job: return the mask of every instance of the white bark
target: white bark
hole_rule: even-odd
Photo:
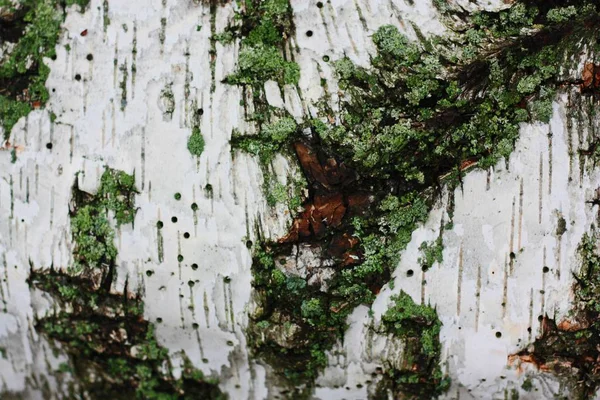
[[[102,0],[93,0],[85,13],[69,12],[55,61],[46,60],[52,71],[47,83],[52,95],[46,109],[34,111],[14,127],[10,141],[22,148],[14,165],[7,150],[0,153],[0,294],[7,313],[0,313],[0,346],[6,349],[6,358],[0,358],[0,390],[21,393],[26,398],[41,398],[44,378],[57,399],[66,383],[53,372],[66,356],[53,357],[50,344],[36,334],[32,321],[52,308],[49,298],[27,286],[28,269],[68,268],[72,247],[68,212],[72,186],[79,171],[80,188],[94,192],[105,165],[135,174],[138,190],[135,226],[123,226],[117,234],[118,278],[115,290],[122,291],[127,280],[130,291],[144,290],[145,317],[153,323],[159,316],[164,321],[156,326],[159,341],[175,358],[183,350],[198,369],[220,379],[221,388],[233,399],[264,399],[277,393],[266,367],[249,358],[245,336],[251,289],[251,255],[245,240],[255,240],[254,225],[259,222],[269,238],[283,237],[291,218],[281,208],[269,209],[262,193],[262,172],[251,156],[230,153],[229,140],[232,130],[249,131],[240,103],[241,89],[219,82],[235,68],[238,46],[217,44],[215,92],[211,93],[209,8],[189,1],[130,0],[110,2],[110,22],[104,30]],[[437,237],[447,196],[414,235],[395,273],[395,289],[385,286],[373,306],[373,318],[364,306],[354,310],[343,346],[331,352],[329,367],[320,375],[316,399],[364,399],[371,374],[392,349],[387,339],[370,335],[366,326],[379,321],[391,294],[404,290],[418,302],[435,304],[442,321],[443,366],[454,382],[447,397],[500,398],[512,387],[521,391],[522,398],[544,398],[558,391],[557,379],[532,371],[538,392],[526,393],[519,388],[525,376],[507,362],[507,356],[533,341],[539,329],[538,314],[564,316],[568,313],[576,246],[598,211],[584,204],[600,184],[600,174],[585,169],[581,176],[578,158],[570,159],[568,142],[577,143],[583,132],[569,136],[565,95],[556,100],[551,124],[522,125],[519,142],[506,167],[502,162],[490,171],[474,170],[467,175],[463,188],[455,191],[454,229],[444,232],[444,262],[422,275],[416,268],[420,243]],[[338,91],[330,64],[322,60],[325,54],[333,61],[345,55],[365,67],[374,51],[370,36],[381,24],[395,24],[414,40],[411,20],[426,34],[443,34],[443,27],[430,3],[418,0],[410,7],[405,1],[333,0],[319,10],[313,1],[293,0],[298,61],[301,67],[300,94],[291,86],[280,91],[272,82],[266,85],[268,101],[274,106],[285,108],[299,120],[314,115],[315,104],[324,95],[319,78],[327,79],[333,108],[338,106]],[[207,144],[201,158],[192,157],[186,148],[192,114],[203,108],[200,127]],[[217,33],[232,19],[234,4],[217,7]],[[171,84],[175,103],[172,116],[166,115],[161,91]],[[156,222],[163,220],[164,262],[159,262]],[[281,157],[276,166],[282,180],[294,167]],[[560,238],[555,234],[559,214],[567,220],[567,232]],[[166,18],[164,45],[160,43],[161,18]],[[122,81],[126,84],[126,103],[122,101]],[[414,277],[406,278],[407,269],[415,269]],[[190,85],[190,98],[185,98],[185,85]],[[200,208],[195,214],[190,208],[194,201]],[[212,184],[213,197],[204,189]],[[51,124],[51,111],[59,118]],[[517,255],[511,267],[510,253]]]

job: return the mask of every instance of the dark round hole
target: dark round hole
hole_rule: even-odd
[[[549,272],[549,268],[545,266],[543,268],[543,273],[545,273]]]
[[[194,281],[190,280],[189,282],[188,280],[188,284],[191,288],[192,287],[195,285]]]
[[[50,150],[53,148],[53,144],[49,142],[49,143],[46,144],[46,148]]]
[[[313,32],[312,30],[308,30],[307,32],[306,30],[306,35],[307,37],[311,37],[313,36]]]
[[[177,193],[175,193],[174,197],[176,200],[180,200],[182,196],[181,195],[179,192]]]
[[[163,319],[159,317],[158,317],[156,321],[158,322],[156,323],[162,323],[163,321]]]
[[[193,329],[197,329],[199,328],[199,324],[197,323],[193,323],[192,325]]]
[[[171,219],[171,220],[173,223],[177,223],[178,220],[177,217],[173,216]]]
[[[191,265],[191,267],[193,270],[197,270],[198,269],[198,265],[195,263]]]
[[[163,227],[164,225],[162,221],[158,221],[157,224],[156,223],[158,229],[164,228]]]
[[[531,333],[532,332],[532,328],[530,327],[527,328],[528,333]]]
[[[330,61],[330,57],[328,55],[324,55],[322,58],[324,62],[328,62]]]
[[[421,269],[423,272],[427,272],[427,271],[429,268],[427,265],[423,265]]]
[[[54,54],[51,56],[51,60],[55,61],[57,58],[56,54]]]
[[[154,273],[155,272],[151,270],[147,270],[149,271],[146,271],[146,275],[149,277],[151,277]]]
[[[178,255],[177,260],[179,261],[177,262],[182,262],[184,258],[182,255]]]
[[[513,260],[516,258],[516,254],[514,252],[510,252],[510,259]]]
[[[197,211],[198,209],[198,207],[197,203],[192,203],[191,208],[193,211]]]
[[[86,58],[88,61],[92,61],[93,60],[93,56],[91,53],[87,55]]]
[[[497,338],[501,338],[502,334],[501,332],[496,332],[495,335]]]
[[[56,92],[56,89],[54,88],[52,88],[52,92]]]
[[[540,323],[543,319],[543,316],[541,315],[538,316],[538,320]]]
[[[224,282],[227,283],[231,282],[231,278],[229,276],[225,276],[227,277],[224,277]]]
[[[320,2],[316,2],[318,3],[316,4],[318,8],[323,8],[323,2],[319,1]]]
[[[251,240],[247,240],[246,242],[246,246],[249,250],[252,247],[253,243]]]
[[[191,235],[187,232],[185,232],[183,236],[184,236],[185,239],[188,239],[190,236]]]
[[[206,358],[204,358],[202,359],[203,363],[209,363],[209,360]]]
[[[414,275],[414,271],[411,269],[412,270],[408,270],[407,273],[407,277],[412,277]]]
[[[225,343],[229,346],[233,346],[235,344],[231,341],[228,341]]]
[[[81,80],[81,76],[80,74],[76,74],[75,76],[75,80],[79,81]]]
[[[200,117],[201,116],[205,113],[204,112],[203,108],[199,108],[197,111],[197,113]]]

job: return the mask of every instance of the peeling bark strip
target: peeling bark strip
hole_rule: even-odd
[[[372,37],[377,50],[368,69],[357,66],[347,57],[334,63],[343,97],[340,115],[335,117],[327,104],[322,107],[315,118],[298,123],[266,103],[263,84],[270,79],[282,85],[298,82],[295,66],[287,64],[282,53],[294,25],[286,25],[286,1],[247,1],[240,14],[241,26],[231,26],[219,36],[220,40],[240,39],[240,56],[237,69],[225,82],[252,88],[252,108],[244,103],[248,121],[256,124],[257,135],[232,134],[232,148],[244,150],[258,157],[265,177],[267,200],[276,192],[271,164],[278,152],[299,163],[308,185],[308,196],[303,202],[301,211],[291,208],[295,216],[288,234],[273,244],[260,240],[255,244],[253,266],[256,311],[252,313],[248,336],[250,346],[294,387],[294,396],[309,396],[317,372],[326,365],[325,351],[343,338],[346,316],[359,304],[369,305],[390,276],[414,229],[423,221],[443,182],[453,187],[460,184],[462,174],[470,167],[490,168],[511,153],[521,122],[549,121],[564,62],[594,39],[600,20],[596,4],[581,0],[574,9],[565,10],[539,0],[517,2],[507,11],[467,13],[462,9],[453,9],[444,1],[436,1],[451,27],[452,17],[460,18],[464,23],[453,36],[428,40],[418,33],[422,43],[411,43],[393,26],[381,26]],[[509,261],[504,265],[504,314],[508,288],[508,278],[513,272],[515,253],[521,245],[523,187],[519,188],[519,210],[513,197]],[[417,363],[414,368],[434,380],[427,395],[437,395],[444,387],[439,365]],[[540,153],[539,199],[540,223],[543,200],[543,157]],[[425,271],[432,266],[425,262],[422,268],[422,302],[425,294]],[[266,25],[271,25],[283,39],[266,35]],[[480,306],[478,297],[475,326],[478,330]],[[477,294],[481,295],[481,276],[479,272]],[[402,389],[396,386],[394,396],[401,396]],[[280,15],[271,12],[280,5]],[[396,376],[393,367],[388,375]]]

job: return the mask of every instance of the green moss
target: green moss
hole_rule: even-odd
[[[71,225],[74,243],[73,256],[76,266],[65,272],[32,270],[29,280],[30,284],[52,296],[56,305],[55,312],[38,318],[36,322],[36,329],[50,338],[61,343],[61,347],[69,357],[69,363],[60,369],[61,373],[72,373],[81,397],[90,398],[189,399],[225,399],[214,380],[206,378],[185,359],[182,368],[182,377],[175,379],[171,373],[172,368],[168,350],[158,344],[153,325],[143,319],[143,305],[141,293],[114,294],[113,282],[117,272],[115,266],[117,250],[114,244],[114,231],[108,219],[108,210],[114,213],[117,225],[134,221],[135,212],[135,186],[134,177],[123,172],[107,168],[102,176],[98,193],[93,195],[80,191],[75,187],[73,191],[74,210],[71,214]],[[100,282],[97,278],[101,271]]]
[[[324,353],[343,337],[346,316],[359,304],[370,305],[379,289],[388,281],[415,228],[426,220],[441,184],[458,185],[466,163],[488,169],[511,154],[522,122],[549,121],[552,114],[552,102],[570,58],[594,39],[600,19],[593,3],[579,0],[576,15],[567,10],[570,20],[554,16],[548,3],[536,0],[519,2],[504,11],[468,14],[441,0],[435,4],[446,16],[463,19],[454,34],[411,42],[393,26],[382,26],[372,37],[377,51],[367,69],[356,65],[347,57],[333,63],[342,92],[339,116],[324,105],[317,117],[293,129],[273,130],[274,111],[261,103],[266,102],[260,88],[266,78],[283,82],[284,67],[273,77],[274,65],[283,61],[271,47],[279,41],[274,33],[282,27],[263,21],[260,7],[253,3],[242,17],[241,53],[238,70],[230,82],[252,86],[256,112],[247,119],[257,123],[258,135],[232,135],[232,147],[257,156],[265,171],[278,153],[294,155],[290,150],[297,142],[308,143],[319,159],[331,161],[333,175],[343,168],[351,171],[347,183],[318,181],[312,174],[320,167],[312,165],[304,172],[310,181],[308,207],[322,192],[348,193],[367,192],[373,199],[372,205],[359,214],[343,218],[341,224],[293,241],[319,244],[326,250],[340,234],[360,243],[344,262],[333,257],[335,274],[327,281],[327,292],[301,278],[287,274],[280,266],[292,252],[290,243],[258,243],[253,262],[254,289],[262,298],[260,315],[253,315],[248,341],[255,352],[295,385],[305,384],[308,392],[319,369],[325,365]],[[406,346],[406,368],[390,369],[382,387],[425,399],[448,388],[439,366],[439,321],[430,308],[416,305],[402,294],[386,317],[388,332],[400,335]],[[422,243],[420,263],[425,270],[444,260],[441,235],[434,243]],[[275,203],[285,192],[275,179],[268,179],[264,191]],[[259,54],[262,50],[271,52],[268,62]],[[295,226],[311,222],[298,219]],[[298,134],[310,129],[310,135]]]
[[[71,230],[76,243],[74,251],[74,269],[81,272],[84,268],[96,268],[103,264],[110,264],[114,263],[117,253],[114,243],[114,234],[104,212],[90,205],[88,205],[79,209],[71,218]]]
[[[548,11],[546,17],[549,22],[556,23],[561,23],[569,21],[573,17],[577,16],[578,12],[577,7],[573,6],[561,7],[552,9]]]
[[[526,378],[523,382],[521,386],[522,389],[528,392],[532,390],[533,388],[533,384],[531,379],[530,378]]]
[[[433,242],[424,242],[420,245],[419,249],[422,255],[418,261],[424,271],[429,270],[433,265],[436,261],[440,265],[443,261],[443,243],[441,235]]]
[[[76,5],[78,6],[80,11],[83,12],[88,5],[90,1],[91,0],[65,0],[65,5],[67,6]]]
[[[10,99],[0,94],[0,122],[4,129],[4,136],[6,140],[8,138],[13,127],[17,123],[20,118],[27,116],[32,109],[29,103]]]
[[[34,106],[43,106],[50,96],[44,84],[50,71],[44,62],[44,58],[50,58],[56,55],[55,48],[60,32],[60,27],[65,15],[60,7],[75,4],[86,7],[88,0],[69,0],[64,3],[57,0],[21,0],[20,4],[24,12],[19,14],[17,23],[24,26],[23,34],[14,42],[14,46],[5,54],[0,62],[0,81],[7,90],[0,95],[0,124],[4,130],[4,137],[8,138],[11,130],[19,118],[27,115]]]
[[[136,211],[134,201],[135,194],[138,193],[135,187],[135,177],[122,171],[107,168],[101,178],[101,184],[98,193],[100,205],[113,212],[118,226],[124,224],[133,223]]]
[[[595,368],[595,361],[600,355],[598,338],[600,337],[600,293],[600,256],[598,252],[598,244],[600,240],[600,235],[593,225],[591,231],[584,234],[578,247],[578,253],[580,264],[579,270],[574,272],[575,284],[573,289],[574,297],[570,319],[575,321],[569,330],[564,330],[552,320],[547,317],[543,320],[544,332],[528,349],[532,349],[531,353],[526,349],[517,355],[532,357],[542,366],[556,366],[551,372],[558,374],[569,387],[572,398],[589,399],[593,398],[600,384],[600,375]],[[531,390],[533,386],[530,379],[526,379],[521,387],[525,390]]]
[[[417,305],[408,294],[402,292],[398,295],[392,297],[392,305],[382,317],[382,322],[386,332],[401,339],[404,346],[404,353],[402,357],[402,368],[389,367],[386,371],[386,378],[383,383],[391,387],[395,397],[409,395],[413,398],[434,398],[449,388],[449,378],[444,378],[439,366],[441,346],[439,340],[441,325],[436,312],[433,308],[425,305]]]
[[[200,131],[199,127],[195,126],[192,130],[192,133],[188,140],[187,147],[190,153],[195,156],[199,157],[204,150],[205,146],[205,142],[203,137]]]
[[[269,80],[276,80],[280,85],[289,84],[297,84],[300,74],[299,67],[295,62],[284,59],[281,49],[285,38],[293,35],[293,22],[292,9],[288,0],[268,0],[259,2],[245,2],[245,11],[237,16],[242,22],[241,32],[247,32],[242,38],[237,70],[225,79],[227,83],[238,85],[249,85],[258,90],[262,90],[262,85]],[[225,37],[229,39],[234,33]]]
[[[114,264],[117,253],[114,243],[114,236],[113,229],[109,222],[107,212],[111,211],[114,215],[117,225],[133,222],[135,215],[135,208],[134,199],[136,191],[134,177],[123,172],[107,168],[103,174],[97,196],[90,196],[75,189],[74,194],[75,199],[79,201],[79,205],[71,216],[71,228],[75,245],[73,270],[79,272],[89,268],[98,268],[103,265],[110,266]]]
[[[226,45],[232,43],[235,39],[235,33],[229,30],[220,33],[213,36],[211,39],[224,45]]]
[[[240,51],[238,63],[238,67],[235,73],[227,77],[226,83],[236,85],[251,85],[255,86],[262,85],[268,80],[274,80],[281,84],[297,84],[300,74],[299,67],[295,62],[285,61],[278,48],[260,45],[251,47],[245,47]]]
[[[263,187],[267,202],[269,206],[287,202],[288,206],[291,210],[296,210],[302,204],[302,189],[306,183],[302,176],[288,176],[288,186],[281,184],[270,170],[270,165],[276,154],[289,150],[288,142],[298,131],[298,126],[294,119],[290,117],[284,116],[271,123],[267,123],[262,126],[258,135],[242,135],[236,132],[232,133],[231,144],[232,150],[240,150],[258,157],[263,175]]]

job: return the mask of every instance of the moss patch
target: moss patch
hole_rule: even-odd
[[[425,305],[417,305],[408,294],[402,292],[398,295],[392,297],[392,305],[381,318],[385,332],[402,339],[404,350],[401,367],[391,364],[387,366],[384,379],[379,383],[378,392],[390,390],[394,393],[402,393],[407,398],[423,399],[436,397],[448,389],[450,383],[448,378],[444,378],[440,368],[440,356],[441,346],[439,340],[441,325],[436,312],[433,308]]]
[[[279,151],[296,157],[305,176],[309,194],[287,235],[274,244],[261,241],[254,247],[253,273],[259,308],[251,318],[249,336],[256,355],[270,362],[299,394],[309,393],[319,369],[325,365],[325,352],[342,339],[347,315],[359,304],[370,305],[381,287],[387,283],[416,226],[425,221],[442,185],[457,186],[468,166],[491,167],[509,156],[518,137],[520,122],[549,121],[557,88],[573,83],[561,74],[570,66],[571,57],[586,46],[595,46],[600,20],[595,3],[579,0],[564,5],[570,9],[556,9],[542,1],[519,1],[505,11],[468,14],[438,0],[452,34],[410,42],[395,26],[381,26],[372,37],[377,51],[368,68],[359,67],[345,57],[334,64],[344,95],[339,116],[324,105],[317,118],[300,123],[296,130],[286,135],[269,135],[269,125],[279,119],[260,95],[262,80],[238,82],[259,92],[251,99],[260,106],[247,118],[257,124],[259,134],[252,136],[233,135],[232,145],[257,156],[266,165]],[[426,349],[439,348],[437,329],[427,329],[428,338],[414,331],[404,338],[410,354],[425,361],[416,365],[411,375],[392,376],[394,396],[410,395],[417,382],[432,393],[447,387],[435,365],[440,358],[429,358]],[[322,282],[294,271],[294,245],[311,247],[322,264],[332,268],[325,290],[321,290]],[[255,14],[239,30],[242,43],[253,48],[278,40]],[[422,244],[420,265],[425,270],[442,261],[442,235],[437,241]],[[260,26],[260,42],[249,34]],[[415,314],[426,311],[411,306]]]
[[[596,228],[592,227],[591,232],[584,234],[578,248],[581,265],[580,269],[575,275],[573,310],[569,319],[558,323],[546,316],[542,320],[542,333],[528,349],[521,352],[514,356],[520,358],[524,362],[531,362],[539,367],[557,374],[569,385],[571,398],[588,399],[593,399],[600,384],[600,377],[596,361],[600,355],[598,338],[600,337],[600,257],[599,249],[600,235]],[[523,385],[523,390],[531,390],[532,386],[530,381],[526,380]]]
[[[50,294],[56,303],[55,311],[37,319],[35,325],[36,329],[62,345],[62,349],[69,357],[69,363],[60,367],[58,373],[71,373],[76,377],[69,393],[72,397],[128,399],[132,398],[149,399],[225,399],[215,381],[205,377],[184,358],[182,376],[176,380],[171,373],[172,365],[167,351],[157,343],[153,325],[143,319],[143,302],[140,294],[114,294],[111,290],[117,272],[114,228],[109,219],[109,210],[113,215],[117,226],[135,221],[135,186],[134,177],[122,171],[107,168],[101,178],[101,183],[97,194],[93,195],[80,191],[76,185],[73,190],[73,208],[71,212],[71,226],[75,245],[73,250],[74,264],[67,272],[54,271],[42,272],[32,269],[29,280],[31,286]]]
[[[205,145],[204,139],[200,131],[199,127],[194,127],[190,136],[188,140],[187,147],[190,153],[195,156],[199,157],[203,153]]]
[[[50,97],[45,83],[50,71],[49,67],[44,63],[44,58],[52,58],[56,56],[55,47],[60,34],[60,26],[65,16],[65,7],[75,4],[79,5],[82,11],[87,5],[90,0],[69,0],[65,1],[51,0],[20,0],[18,8],[7,2],[0,2],[7,10],[0,19],[0,26],[6,26],[7,30],[1,29],[0,42],[11,42],[14,46],[3,57],[0,63],[0,123],[4,131],[5,140],[9,137],[12,128],[20,118],[26,116],[32,109],[42,107]]]

